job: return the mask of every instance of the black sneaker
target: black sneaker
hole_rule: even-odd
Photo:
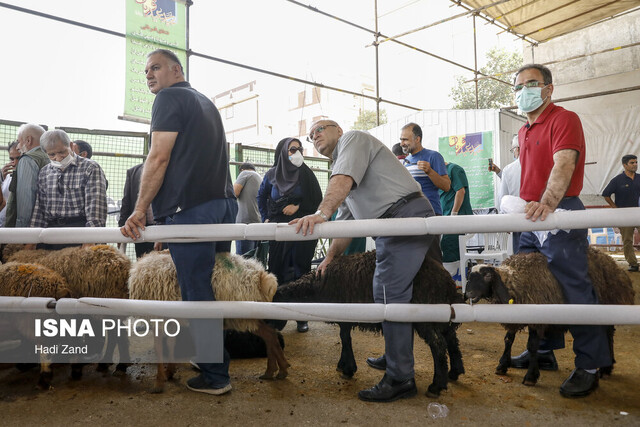
[[[583,397],[588,395],[598,387],[598,377],[597,372],[592,374],[581,368],[576,368],[563,383],[560,388],[560,394],[566,397]]]
[[[545,353],[538,353],[538,364],[540,370],[553,371],[558,371],[558,364],[553,351],[550,351]],[[511,358],[511,367],[517,369],[528,369],[530,360],[530,353],[526,350],[518,356]]]
[[[639,270],[639,266],[637,265],[631,265],[630,267],[629,265],[628,271],[631,272],[638,272]]]
[[[403,381],[397,381],[392,379],[385,374],[381,381],[375,386],[369,389],[363,390],[358,393],[358,397],[363,401],[382,402],[391,402],[399,399],[411,397],[417,395],[417,388],[413,377]]]
[[[309,331],[308,321],[298,321],[297,324],[297,331],[300,333],[305,333]]]
[[[207,384],[202,375],[200,375],[195,377],[188,380],[186,384],[188,389],[198,392],[215,395],[221,395],[229,392],[232,388],[231,384],[229,383],[224,386],[220,387],[214,387]]]

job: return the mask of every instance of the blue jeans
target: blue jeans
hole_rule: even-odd
[[[248,252],[256,248],[258,243],[258,241],[248,240],[236,240],[236,254],[239,255],[243,255]]]
[[[561,230],[556,235],[550,234],[542,244],[533,232],[525,232],[521,233],[519,253],[541,252],[547,259],[549,270],[559,283],[563,291],[564,299],[567,304],[598,304],[598,300],[592,283],[588,275],[588,266],[587,255],[588,245],[586,229],[574,229],[568,232]],[[574,339],[573,348],[575,355],[575,367],[585,369],[594,369],[611,365],[611,358],[605,326],[597,325],[570,325],[569,329]],[[556,349],[564,347],[564,334],[555,334],[547,337],[541,343],[540,349]],[[565,197],[557,207],[569,210],[584,210],[582,203],[577,197]]]
[[[183,301],[214,301],[215,297],[211,284],[211,278],[215,262],[216,252],[230,252],[231,241],[218,242],[168,243],[169,248],[176,270]],[[179,212],[166,218],[166,225],[193,224],[219,224],[234,223],[237,212],[237,203],[235,199],[214,199],[191,208]],[[223,347],[223,363],[201,363],[198,359],[198,364],[205,380],[209,385],[217,388],[225,386],[230,382],[228,370],[230,358],[228,353]],[[212,349],[215,343],[207,342],[206,337],[211,336],[207,331],[207,321],[192,319],[190,323],[197,354],[204,354],[203,349]]]

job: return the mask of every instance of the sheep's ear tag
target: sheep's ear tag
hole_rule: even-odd
[[[513,298],[511,298],[510,300],[509,298],[508,304],[513,304],[514,302]]]

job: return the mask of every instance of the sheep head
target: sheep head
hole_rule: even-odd
[[[476,303],[480,300],[484,298],[488,299],[493,298],[495,302],[505,304],[509,302],[510,296],[506,287],[499,273],[496,268],[485,264],[480,264],[473,267],[469,275],[466,287],[466,296],[470,299],[472,303]]]

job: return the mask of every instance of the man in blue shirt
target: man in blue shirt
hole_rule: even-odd
[[[623,173],[616,176],[611,180],[604,190],[602,194],[609,205],[613,208],[634,207],[638,207],[640,195],[640,178],[636,174],[638,166],[637,156],[633,155],[626,155],[622,157]],[[638,272],[639,268],[633,245],[633,240],[635,227],[620,227],[620,231],[623,241],[625,258],[629,265],[629,271]],[[615,194],[615,203],[611,198],[611,194]]]
[[[407,156],[404,161],[404,164],[413,177],[421,186],[423,194],[427,197],[431,204],[436,215],[442,215],[442,210],[440,202],[439,189],[446,193],[450,188],[451,182],[447,174],[444,159],[440,153],[422,147],[422,131],[419,125],[410,122],[401,129],[400,143],[403,151]]]

